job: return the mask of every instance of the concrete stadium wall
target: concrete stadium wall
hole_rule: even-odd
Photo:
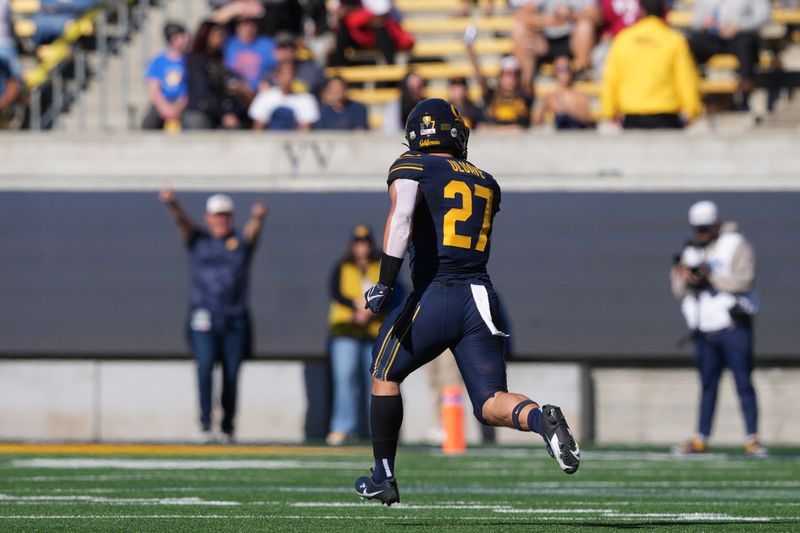
[[[169,183],[179,189],[276,190],[286,191],[332,190],[385,191],[385,174],[391,161],[404,150],[401,134],[350,134],[346,133],[276,134],[267,132],[213,133],[186,133],[175,137],[154,132],[110,135],[96,134],[53,135],[49,134],[6,134],[0,143],[0,190],[152,190]],[[651,191],[720,190],[799,190],[796,149],[800,134],[793,132],[751,132],[741,135],[692,135],[673,133],[599,135],[594,132],[551,135],[475,132],[470,138],[470,160],[497,177],[505,190]]]
[[[698,375],[694,369],[667,370],[659,369],[598,369],[593,372],[595,388],[595,409],[596,441],[600,443],[621,443],[628,444],[676,442],[688,438],[696,429],[700,390]],[[759,407],[759,431],[766,443],[800,444],[800,427],[797,423],[796,407],[800,401],[800,369],[765,368],[754,370],[754,381]],[[711,438],[711,444],[743,444],[745,429],[731,373],[726,371],[720,385],[716,413]]]
[[[159,441],[191,441],[198,437],[194,365],[189,361],[168,362],[150,361],[115,362],[50,360],[46,361],[0,361],[0,440]],[[305,439],[304,427],[307,409],[328,411],[329,406],[324,402],[309,405],[302,362],[246,362],[242,369],[236,436],[242,441],[269,442],[299,442]],[[509,369],[509,385],[512,389],[529,391],[541,400],[559,404],[568,413],[579,436],[582,430],[581,368],[577,365],[511,363]],[[435,424],[434,410],[436,405],[429,388],[426,373],[422,370],[412,375],[403,385],[406,417],[403,429],[403,441],[422,442]],[[480,427],[472,416],[469,402],[465,399],[465,418],[468,442],[480,442]],[[530,436],[519,432],[499,431],[496,438],[499,443],[530,443]]]
[[[51,361],[0,361],[0,440],[192,441],[197,435],[194,365],[188,361],[170,362],[146,361],[128,362],[55,360]],[[596,442],[604,444],[671,444],[686,438],[694,431],[699,390],[694,370],[596,369],[592,371],[593,394],[586,387],[582,366],[570,364],[509,363],[509,389],[527,393],[539,401],[560,404],[579,438],[587,440],[593,415]],[[300,442],[305,439],[304,424],[307,408],[328,411],[324,402],[308,405],[303,363],[252,361],[243,366],[237,424],[239,440],[246,442]],[[800,403],[800,370],[774,368],[755,371],[755,382],[759,399],[762,435],[767,444],[800,444],[800,428],[795,422],[794,406]],[[402,436],[405,443],[424,442],[435,421],[435,405],[424,370],[413,374],[403,385],[406,416]],[[731,378],[727,374],[723,380],[712,443],[741,444],[744,432]],[[531,435],[509,430],[497,430],[497,442],[504,444],[531,444]],[[480,428],[472,416],[468,401],[464,403],[468,443],[480,443]]]

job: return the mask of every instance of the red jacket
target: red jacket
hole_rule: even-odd
[[[366,9],[361,7],[344,15],[342,21],[349,34],[358,46],[362,48],[375,48],[377,45],[377,39],[373,23],[375,15]],[[385,24],[388,33],[390,37],[394,42],[398,50],[407,50],[412,48],[414,44],[414,40],[412,36],[402,28],[398,22],[390,17],[386,17]]]

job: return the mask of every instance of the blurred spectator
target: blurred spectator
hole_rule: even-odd
[[[557,57],[564,55],[572,57],[577,70],[581,72],[589,67],[591,52],[596,40],[596,30],[600,23],[600,14],[596,0],[514,0],[510,3],[515,7],[514,22],[511,33],[515,56],[520,64],[522,71],[523,79],[532,78],[539,63],[550,63]]]
[[[13,74],[7,62],[4,58],[0,58],[0,129],[4,129],[13,121],[15,113],[15,104],[21,92],[21,83]]]
[[[448,87],[448,102],[454,104],[465,120],[466,125],[471,129],[480,126],[483,120],[483,115],[482,110],[469,98],[469,89],[467,81],[464,77],[455,77],[450,80]]]
[[[530,127],[531,113],[533,102],[533,75],[523,78],[519,63],[513,56],[506,56],[500,60],[500,73],[494,87],[490,87],[488,80],[484,76],[474,49],[474,43],[477,37],[477,29],[473,26],[469,26],[464,33],[464,40],[467,56],[481,90],[483,102],[484,119],[487,124],[497,129],[507,129],[511,130],[526,129]]]
[[[347,95],[347,83],[340,77],[334,77],[329,80],[323,92],[323,102],[320,112],[320,119],[314,127],[319,130],[365,130],[369,128],[367,110],[363,104],[350,100]]]
[[[504,57],[500,62],[500,72],[495,87],[490,87],[488,82],[481,72],[478,62],[470,43],[467,48],[469,57],[482,92],[484,107],[484,114],[486,123],[495,129],[516,130],[526,129],[530,127],[533,101],[533,86],[522,84],[519,64],[513,56]]]
[[[333,59],[333,66],[345,65],[349,63],[347,55],[348,49],[379,49],[384,59],[387,64],[394,64],[397,50],[408,50],[412,48],[414,43],[413,37],[401,27],[395,11],[390,0],[342,0],[338,9],[338,27],[335,53]]]
[[[335,47],[335,38],[330,23],[335,21],[335,9],[324,0],[305,0],[301,2],[305,14],[303,32],[304,43],[310,52],[314,61],[321,66],[327,66],[331,54]]]
[[[378,281],[380,265],[380,255],[375,246],[370,229],[365,225],[359,225],[354,228],[346,255],[334,266],[330,279],[331,306],[329,314],[330,330],[329,348],[333,382],[333,401],[330,431],[326,440],[329,445],[339,445],[357,436],[358,423],[362,413],[366,414],[371,392],[371,377],[372,345],[380,327],[382,315],[375,315],[365,307],[364,291]]]
[[[49,44],[63,34],[67,25],[77,17],[93,8],[98,2],[94,0],[39,0],[37,11],[29,16],[35,27],[35,32],[31,39],[36,47],[45,44]]]
[[[22,73],[19,62],[13,30],[10,7],[10,0],[0,0],[0,61],[4,61],[11,78],[17,79],[21,79]]]
[[[693,15],[693,31],[690,38],[690,46],[695,58],[699,64],[705,64],[713,55],[726,53],[735,55],[739,61],[740,89],[742,97],[740,105],[743,109],[747,109],[747,97],[753,89],[755,69],[759,59],[759,29],[770,21],[770,0],[696,0]]]
[[[229,37],[224,50],[225,65],[244,79],[253,91],[257,91],[259,83],[266,73],[273,69],[277,65],[274,57],[275,47],[272,39],[265,36],[259,36],[256,20],[252,18],[243,18],[237,20],[235,24],[235,35]]]
[[[534,124],[541,124],[544,120],[546,114],[553,114],[555,127],[559,130],[585,129],[593,122],[592,113],[588,96],[575,89],[573,82],[573,71],[568,57],[560,56],[553,64],[554,74],[557,84],[555,89],[540,97],[535,107],[534,114]]]
[[[675,447],[674,451],[680,454],[701,453],[707,451],[707,441],[711,432],[719,382],[723,369],[727,366],[733,374],[747,433],[745,449],[749,456],[766,456],[767,450],[759,440],[757,433],[758,416],[756,395],[751,379],[753,364],[753,317],[759,308],[754,290],[756,257],[751,245],[737,230],[735,223],[720,221],[716,204],[709,201],[701,201],[692,205],[689,211],[689,223],[694,231],[694,237],[677,258],[671,273],[672,292],[681,303],[682,312],[690,331],[695,350],[695,362],[699,370],[702,387],[697,434],[686,443]]]
[[[305,92],[299,93],[293,92],[295,77],[294,65],[290,63],[282,63],[275,69],[275,87],[261,89],[253,101],[249,109],[249,116],[253,120],[255,129],[285,130],[298,130],[309,131],[314,123],[318,121],[320,117],[318,102],[310,93]]]
[[[618,35],[612,44],[606,64],[601,93],[602,117],[612,121],[622,116],[624,129],[683,128],[684,119],[693,120],[698,113],[700,104],[698,73],[685,38],[669,27],[664,19],[664,0],[640,0],[644,18]]]
[[[614,37],[621,31],[637,22],[641,17],[641,13],[639,0],[600,0],[600,8],[603,21],[599,31],[600,38],[598,43],[594,48],[591,56],[594,78],[600,80],[603,76],[603,71],[609,48]]]
[[[160,129],[164,127],[165,121],[180,121],[183,112],[188,102],[186,76],[186,59],[185,55],[188,42],[188,35],[184,26],[171,22],[164,25],[164,34],[167,45],[167,50],[153,58],[148,67],[146,74],[148,98],[151,104],[150,109],[145,117],[142,125],[142,129]]]
[[[383,114],[382,132],[396,132],[404,130],[407,118],[413,108],[425,98],[426,82],[418,73],[412,71],[406,74],[401,82],[400,93],[400,99],[392,101],[386,105]]]
[[[297,39],[294,35],[287,33],[280,33],[275,38],[275,43],[276,47],[274,56],[277,63],[289,62],[293,64],[295,68],[295,92],[309,92],[318,98],[325,83],[325,77],[321,68],[311,59],[298,59]],[[263,80],[270,86],[275,85],[274,72],[268,72]]]
[[[223,49],[227,34],[224,26],[205,20],[198,29],[188,61],[188,104],[183,116],[183,124],[186,129],[235,129],[241,127],[241,118],[246,114],[247,104],[253,97],[253,93],[245,82],[226,68],[223,59]]]
[[[221,428],[225,442],[233,442],[239,368],[243,360],[250,356],[252,343],[249,307],[249,275],[252,256],[257,245],[268,209],[262,201],[253,202],[251,216],[240,234],[233,225],[233,203],[230,197],[218,193],[207,199],[205,219],[207,230],[195,226],[180,205],[174,192],[168,188],[160,192],[160,199],[167,207],[188,250],[190,266],[190,304],[187,325],[187,334],[197,366],[199,394],[201,435],[206,443],[214,440],[211,423],[212,403],[212,373],[217,360],[221,362],[223,378],[221,399],[223,411]]]

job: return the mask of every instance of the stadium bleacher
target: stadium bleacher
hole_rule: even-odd
[[[402,54],[397,65],[365,64],[327,68],[326,75],[340,75],[350,85],[352,98],[369,106],[371,125],[380,125],[383,106],[399,94],[397,89],[386,85],[396,84],[410,70],[417,72],[428,82],[428,93],[432,96],[443,96],[447,81],[454,76],[472,77],[472,67],[464,60],[465,52],[462,36],[468,26],[476,26],[480,36],[475,45],[483,74],[488,77],[496,76],[499,70],[497,59],[511,52],[512,44],[509,34],[513,21],[510,9],[505,1],[492,0],[493,15],[463,16],[463,3],[459,0],[399,0],[394,4],[403,14],[402,27],[414,35],[416,43],[410,53]],[[41,93],[51,90],[51,80],[61,75],[62,68],[73,63],[76,44],[93,36],[100,12],[122,5],[131,8],[137,1],[129,0],[123,4],[89,3],[93,6],[84,12],[68,11],[69,20],[64,23],[62,33],[52,42],[40,44],[36,16],[46,11],[52,13],[52,6],[43,4],[40,0],[12,0],[11,7],[15,33],[22,43],[26,57],[24,79],[29,93],[36,98],[41,98]],[[701,88],[704,94],[733,94],[737,87],[735,71],[739,63],[733,55],[718,55],[708,63]],[[800,40],[800,8],[789,9],[776,7],[772,14],[772,24],[784,27],[791,43]],[[670,22],[679,29],[691,24],[691,1],[682,1],[669,15]],[[549,67],[544,65],[535,85],[538,92],[546,92],[553,83]],[[771,71],[777,63],[774,50],[762,52],[760,64],[762,72]],[[594,98],[599,92],[599,85],[595,80],[578,83],[578,89]],[[474,85],[470,91],[474,98],[480,96]],[[367,52],[365,56],[371,64],[375,56]],[[475,13],[487,3],[479,2]]]
[[[382,82],[397,82],[411,69],[429,82],[428,95],[444,96],[446,80],[455,76],[471,77],[472,69],[462,58],[466,54],[462,36],[467,26],[475,26],[482,36],[475,42],[475,51],[481,62],[482,73],[488,77],[496,76],[499,70],[496,59],[511,52],[512,45],[509,35],[513,20],[504,2],[494,2],[495,16],[478,18],[459,16],[462,4],[459,0],[397,0],[396,5],[404,15],[403,27],[415,36],[416,42],[407,64],[341,67],[328,69],[328,75],[337,74],[355,86],[351,92],[351,97],[371,107],[371,125],[381,124],[381,106],[398,96],[398,90],[376,87]],[[738,66],[737,57],[725,54],[712,57],[707,66],[708,75],[701,81],[701,91],[705,94],[733,94],[737,88],[735,72]],[[669,21],[674,27],[687,28],[692,22],[691,2],[684,2],[669,14]],[[772,16],[772,23],[789,27],[800,24],[800,9],[774,9]],[[545,66],[541,71],[536,86],[537,92],[543,92],[552,84],[549,67]],[[595,98],[599,93],[599,82],[583,82],[576,85],[578,89]],[[761,68],[767,70],[775,63],[769,53],[763,52],[760,63]],[[475,99],[480,96],[476,88],[472,86],[471,95]],[[435,58],[440,61],[421,63],[427,58]]]

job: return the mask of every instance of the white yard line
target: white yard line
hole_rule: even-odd
[[[157,459],[110,459],[72,458],[34,458],[32,459],[18,459],[11,462],[12,466],[16,468],[86,469],[160,470],[233,470],[237,469],[276,470],[313,469],[357,470],[364,466],[360,463],[348,463],[329,461],[273,460],[165,460]]]
[[[16,496],[0,493],[0,504],[9,503],[39,503],[43,502],[50,503],[69,503],[73,502],[121,505],[186,505],[209,506],[238,506],[241,502],[229,501],[205,500],[197,497],[175,498],[115,498],[87,495],[50,495]]]
[[[281,515],[277,514],[261,515],[195,515],[169,514],[139,515],[135,514],[119,515],[14,515],[0,516],[0,520],[119,520],[142,519],[229,519],[284,520],[390,520],[394,521],[405,520],[415,521],[424,520],[441,520],[437,517],[429,517],[397,515],[392,512],[391,515],[376,516],[372,515]],[[766,522],[776,520],[797,522],[798,518],[776,517],[740,517],[721,514],[679,514],[669,515],[627,514],[602,516],[604,518],[634,523],[643,519],[653,519],[681,521]],[[522,517],[501,517],[497,516],[477,517],[449,517],[445,520],[453,522],[497,521],[520,522]],[[587,517],[535,516],[536,521],[566,522],[587,521]]]

